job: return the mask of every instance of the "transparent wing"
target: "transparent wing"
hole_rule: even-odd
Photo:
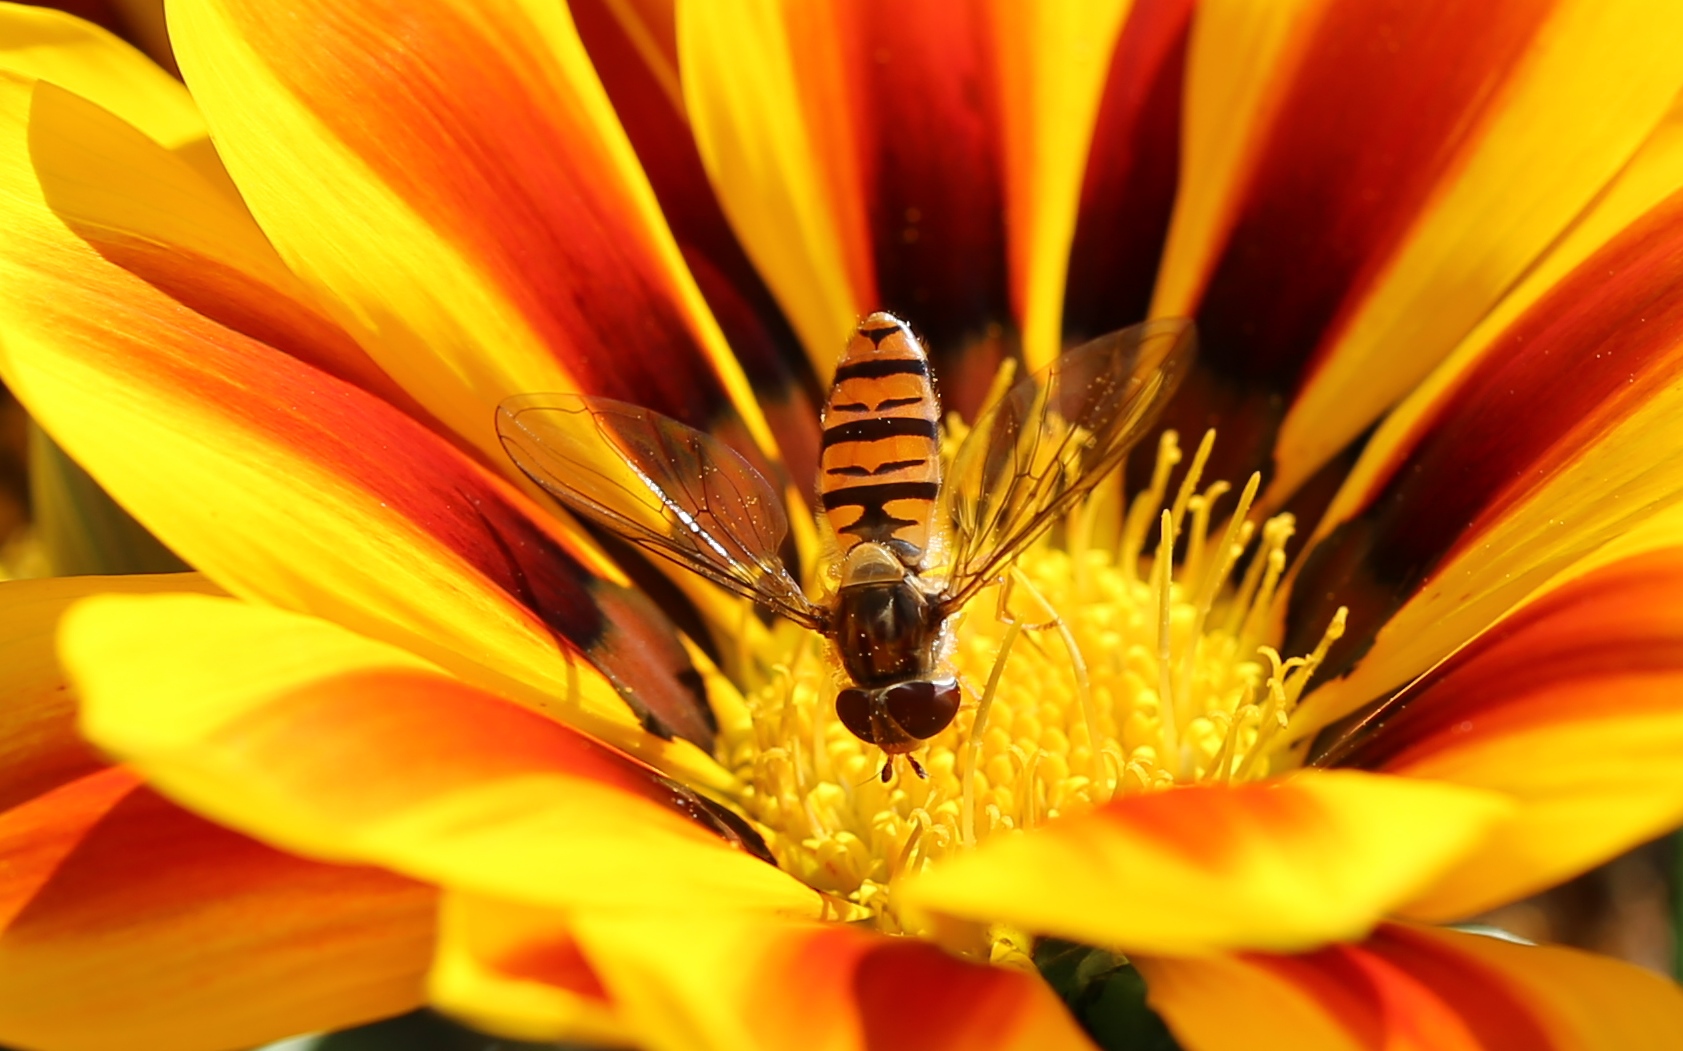
[[[778,556],[788,525],[781,501],[771,485],[737,453],[710,436],[650,410],[625,402],[573,394],[531,394],[509,398],[499,406],[496,430],[515,465],[574,512],[642,549],[678,564],[799,624],[819,629],[824,612],[807,599]]]
[[[959,448],[943,491],[950,528],[947,589],[943,602],[950,610],[963,604],[1124,459],[1131,446],[1144,434],[1185,375],[1196,353],[1193,323],[1182,318],[1148,321],[1107,335],[1066,352],[1054,364],[1014,386],[997,406],[982,415]]]

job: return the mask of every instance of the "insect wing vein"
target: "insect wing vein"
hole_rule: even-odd
[[[1190,320],[1159,319],[1132,326],[1070,350],[1043,371],[1020,382],[976,422],[956,454],[947,487],[947,516],[951,532],[951,554],[942,603],[950,612],[968,600],[1115,467],[1148,430],[1189,369],[1195,355],[1195,334]]]
[[[730,447],[682,423],[631,403],[575,394],[531,394],[506,399],[498,409],[497,428],[503,444],[517,467],[571,510],[643,550],[661,556],[801,624],[816,628],[823,617],[783,566],[778,551],[788,529],[781,502],[770,484]]]

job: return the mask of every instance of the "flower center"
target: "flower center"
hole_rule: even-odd
[[[745,786],[743,802],[787,872],[866,911],[882,930],[903,931],[891,894],[896,879],[983,840],[1091,809],[1119,796],[1187,784],[1253,780],[1296,762],[1286,749],[1285,722],[1328,647],[1343,631],[1342,609],[1313,653],[1285,660],[1264,641],[1294,522],[1281,514],[1257,526],[1248,517],[1258,476],[1229,504],[1227,482],[1199,486],[1214,436],[1208,433],[1172,491],[1169,482],[1183,456],[1172,431],[1161,439],[1151,483],[1121,513],[1120,481],[1093,495],[1052,540],[1042,540],[1019,558],[1006,580],[984,591],[954,621],[950,660],[965,700],[954,722],[914,754],[928,774],[922,780],[901,760],[888,784],[879,778],[882,751],[851,734],[835,714],[838,666],[808,632],[778,629],[783,656],[722,729],[719,755]]]

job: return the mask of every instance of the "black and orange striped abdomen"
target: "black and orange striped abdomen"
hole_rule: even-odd
[[[843,554],[863,542],[888,543],[896,540],[911,546],[919,555],[927,551],[940,480],[939,431],[940,408],[931,381],[927,353],[903,321],[879,311],[865,318],[849,341],[838,365],[824,412],[819,486],[821,503],[836,534]]]

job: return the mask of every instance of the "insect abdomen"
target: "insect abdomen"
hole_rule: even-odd
[[[940,409],[930,378],[927,353],[903,321],[880,311],[862,320],[839,362],[824,412],[819,497],[844,553],[863,542],[901,541],[921,553],[928,550],[930,527],[940,483],[938,438]]]

